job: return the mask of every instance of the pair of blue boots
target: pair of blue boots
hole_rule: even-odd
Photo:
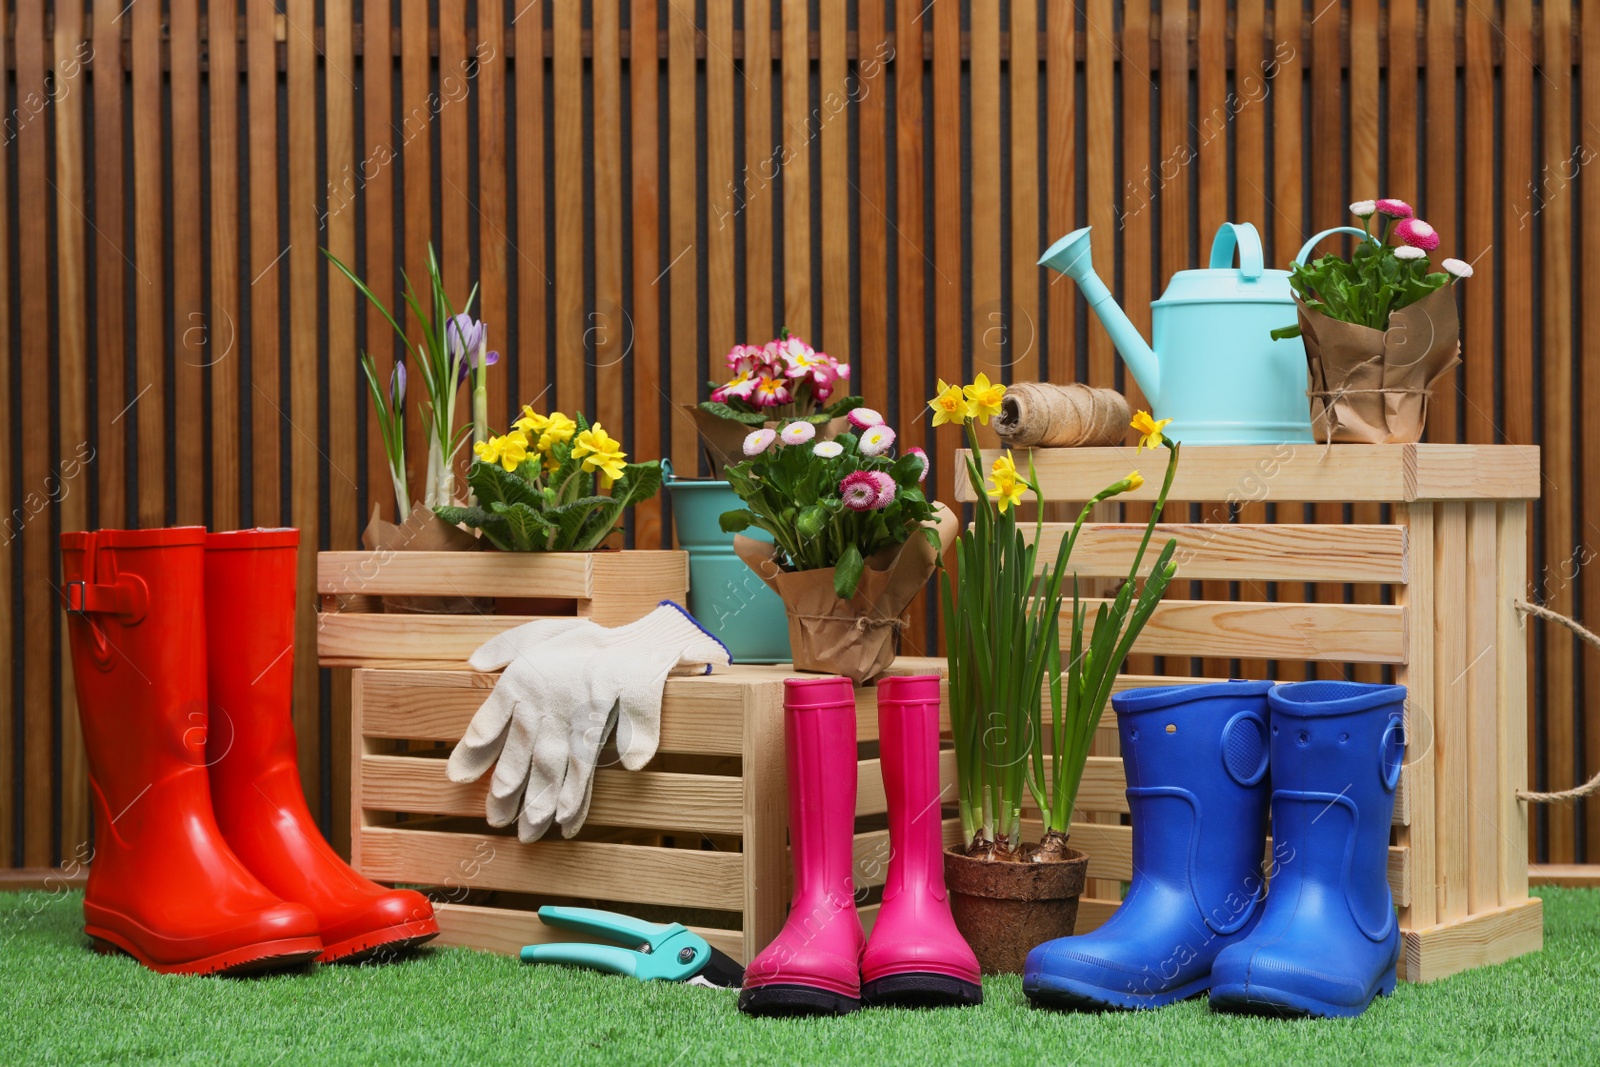
[[[1115,697],[1132,823],[1132,879],[1125,901],[1104,925],[1089,934],[1043,943],[1028,954],[1023,990],[1036,1005],[1090,1010],[1156,1008],[1208,991],[1213,1009],[1269,1015],[1352,1017],[1395,986],[1401,939],[1387,879],[1388,846],[1395,791],[1404,757],[1403,686],[1324,681],[1284,684],[1236,681],[1127,691]],[[1273,838],[1270,857],[1265,849],[1269,806]]]

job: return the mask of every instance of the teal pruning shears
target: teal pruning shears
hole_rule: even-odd
[[[743,970],[734,960],[679,923],[658,924],[603,910],[545,905],[537,910],[540,920],[547,925],[567,929],[621,944],[564,943],[527,945],[520,952],[522,962],[566,964],[634,977],[641,981],[672,981],[735,988],[742,984]]]

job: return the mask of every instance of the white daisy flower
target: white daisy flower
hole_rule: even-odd
[[[1445,258],[1441,264],[1442,269],[1459,279],[1469,278],[1473,276],[1474,270],[1470,263],[1455,258]]]
[[[870,456],[879,456],[885,454],[892,447],[896,435],[892,429],[884,425],[877,425],[864,430],[859,439],[859,447],[862,454]]]
[[[810,441],[815,437],[816,429],[814,425],[808,422],[798,421],[785,425],[779,434],[785,445],[798,445]]]
[[[842,445],[835,441],[821,441],[813,446],[813,453],[820,458],[831,459],[840,456],[844,450]]]
[[[1418,260],[1426,258],[1426,253],[1423,249],[1407,245],[1393,248],[1393,253],[1397,259],[1406,260]]]
[[[1352,215],[1363,219],[1368,218],[1375,214],[1377,210],[1377,204],[1375,200],[1361,200],[1353,203],[1349,205],[1349,209]]]
[[[743,451],[746,456],[756,456],[766,451],[771,446],[778,436],[776,431],[770,428],[762,428],[752,431],[745,439],[743,445]]]

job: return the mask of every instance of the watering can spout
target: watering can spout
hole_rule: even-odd
[[[1160,372],[1154,352],[1113,298],[1111,292],[1094,271],[1091,260],[1090,227],[1083,227],[1057,240],[1040,258],[1039,263],[1073,279],[1080,288],[1090,308],[1100,320],[1145,395],[1153,398],[1159,394]]]

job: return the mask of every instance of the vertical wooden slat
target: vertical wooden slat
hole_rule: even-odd
[[[403,146],[401,233],[396,241],[402,269],[424,295],[428,290],[427,255],[432,239],[432,199],[431,136],[434,108],[430,100],[430,73],[428,9],[426,5],[400,5],[400,116],[394,133]],[[413,505],[422,502],[427,455],[424,409],[425,392],[419,377],[413,373],[406,404],[406,449],[412,470],[418,474],[410,480]],[[422,334],[418,323],[396,316],[407,332],[407,359],[414,369]],[[541,350],[544,342],[542,333],[538,339]]]
[[[743,219],[745,227],[745,267],[747,342],[755,343],[776,333],[779,323],[775,320],[773,290],[774,223],[773,196],[777,174],[772,135],[773,73],[772,67],[771,0],[745,0],[743,68],[745,161],[742,182]]]
[[[1050,0],[1046,10],[1047,218],[1046,240],[1052,241],[1076,228],[1076,136],[1076,63],[1063,62],[1063,57],[1076,56],[1076,8],[1072,0]],[[1051,381],[1064,382],[1076,379],[1076,286],[1053,272],[1047,272],[1048,336],[1040,335],[1040,344],[1048,346],[1039,363]]]
[[[478,153],[479,175],[477,204],[482,317],[488,326],[490,350],[501,352],[502,362],[488,374],[487,403],[491,428],[503,429],[508,425],[515,392],[508,380],[513,338],[509,335],[507,246],[511,243],[507,230],[507,65],[503,3],[483,2],[477,8],[478,45],[467,61],[475,73],[474,92],[478,107]]]
[[[1296,253],[1302,240],[1303,216],[1302,170],[1303,104],[1304,54],[1302,44],[1302,11],[1300,5],[1274,3],[1272,10],[1272,31],[1274,75],[1271,81],[1273,184],[1270,202],[1273,215],[1273,245],[1271,259],[1279,264],[1289,262]]]
[[[320,464],[318,277],[321,267],[318,253],[317,116],[315,0],[289,0],[287,7],[288,180],[289,382],[288,428],[291,468],[290,522],[299,528],[295,642],[305,653],[294,658],[293,711],[302,783],[313,814],[321,811],[321,732],[318,666],[310,651],[316,647],[316,553],[320,545]]]
[[[1455,165],[1457,128],[1456,20],[1457,8],[1456,0],[1428,0],[1425,89],[1427,117],[1424,134],[1428,164],[1425,171],[1424,214],[1449,244],[1444,247],[1458,246],[1462,237],[1456,225],[1458,169]],[[1458,367],[1434,384],[1434,400],[1429,406],[1426,439],[1430,441],[1453,442],[1457,439],[1457,392],[1461,375]]]
[[[1600,324],[1595,317],[1600,309],[1600,272],[1585,270],[1580,275],[1582,327],[1579,334],[1581,389],[1575,400],[1582,412],[1600,411],[1600,376],[1587,370],[1600,365]],[[1600,528],[1600,490],[1593,487],[1593,472],[1600,471],[1600,435],[1591,419],[1580,420],[1580,461],[1585,477],[1581,492],[1581,536],[1568,566],[1592,563],[1600,549],[1591,539]],[[1580,145],[1589,144],[1588,132],[1600,125],[1600,64],[1600,0],[1583,0],[1581,25],[1589,29],[1582,39],[1580,61],[1590,76],[1582,78]],[[1600,211],[1594,208],[1600,197],[1594,170],[1586,166],[1579,177],[1580,193],[1589,209],[1581,211],[1580,260],[1586,264],[1600,263]],[[1586,862],[1600,862],[1600,805],[1591,798],[1586,803]],[[1591,774],[1600,767],[1600,725],[1591,715],[1585,719],[1586,761],[1584,771]],[[1582,586],[1582,619],[1600,619],[1600,582],[1586,581]],[[1584,644],[1582,666],[1586,690],[1600,683],[1600,650]],[[1518,596],[1525,596],[1525,578],[1509,558],[1502,568],[1502,582],[1519,581],[1514,587]],[[1485,297],[1493,291],[1475,279],[1475,286],[1485,289],[1484,303],[1492,326],[1492,303]],[[1594,145],[1577,158],[1594,162]],[[1480,209],[1493,222],[1492,200]],[[1503,531],[1510,517],[1502,515]],[[1519,633],[1516,650],[1523,648]],[[1491,402],[1493,382],[1488,385]],[[1514,839],[1521,846],[1524,837]],[[1509,552],[1503,543],[1502,554]]]
[[[125,352],[125,274],[132,251],[124,248],[124,216],[125,158],[122,128],[124,81],[120,62],[95,68],[91,75],[94,91],[95,156],[94,188],[95,334],[97,390],[97,422],[94,441],[99,522],[106,527],[128,523],[128,487],[125,475],[129,421],[124,412],[128,403]],[[117,17],[124,5],[117,0],[94,0],[92,45],[95,55],[119,55],[122,23]],[[224,461],[226,454],[216,454],[215,460]]]
[[[1466,791],[1455,803],[1467,813],[1467,911],[1471,915],[1500,905],[1499,894],[1502,807],[1499,802],[1500,776],[1500,687],[1498,675],[1500,659],[1497,643],[1501,611],[1498,601],[1503,592],[1498,581],[1490,582],[1486,576],[1498,574],[1499,504],[1480,501],[1466,505],[1466,569],[1476,579],[1468,588],[1465,619],[1464,676],[1454,690],[1452,703],[1460,708],[1466,729]]]
[[[1514,605],[1527,594],[1528,505],[1518,500],[1501,504],[1497,544],[1497,668],[1500,747],[1498,753],[1499,768],[1498,815],[1500,826],[1496,851],[1496,868],[1499,873],[1498,895],[1501,905],[1526,898],[1528,890],[1528,865],[1530,854],[1528,832],[1529,806],[1515,795],[1528,785],[1527,733],[1522,718],[1527,715],[1528,645],[1525,621]]]
[[[1006,355],[1007,379],[1014,382],[1039,379],[1041,360],[1040,352],[1039,289],[1041,269],[1037,265],[1038,256],[1048,244],[1042,243],[1039,223],[1041,199],[1039,176],[1039,6],[1015,3],[1011,10],[1010,53],[1008,67],[1010,116],[1011,297],[1006,319]]]
[[[199,0],[171,0],[168,33],[170,111],[171,197],[173,205],[191,205],[191,210],[172,210],[172,360],[174,415],[169,432],[174,441],[176,500],[175,520],[180,524],[204,524],[206,516],[204,493],[205,457],[204,423],[201,417],[205,365],[211,361],[203,305],[201,202],[200,79]]]
[[[1404,199],[1415,199],[1419,190],[1417,174],[1418,146],[1417,94],[1419,86],[1417,56],[1418,0],[1391,0],[1388,4],[1388,95],[1385,116],[1388,130],[1385,184],[1382,189],[1365,190],[1352,187],[1352,199],[1382,196]]]
[[[248,443],[251,471],[252,501],[243,522],[272,526],[280,521],[279,441],[280,437],[279,293],[282,248],[278,225],[278,142],[275,22],[271,5],[247,5],[248,119],[249,123],[248,180],[250,231],[248,299],[251,327],[251,377],[250,388],[251,428]],[[142,373],[134,391],[145,388]],[[134,109],[139,111],[137,88]],[[147,214],[135,204],[140,216]]]
[[[623,433],[624,393],[622,384],[628,331],[621,320],[623,259],[622,232],[623,177],[622,168],[620,13],[616,4],[605,3],[593,7],[593,59],[594,224],[595,306],[585,317],[585,330],[593,347],[596,397],[592,417],[601,421],[613,436],[625,440],[624,448],[634,457],[639,450],[631,435]],[[650,454],[654,454],[654,442],[650,442]]]
[[[932,9],[932,127],[925,132],[932,137],[932,172],[934,230],[933,275],[928,282],[933,291],[935,335],[932,340],[937,375],[948,382],[965,381],[962,363],[962,236],[961,229],[960,14],[955,5],[934,5]],[[934,451],[930,452],[936,470],[949,469],[944,460],[956,434],[933,434]]]
[[[809,338],[816,332],[811,319],[810,184],[812,124],[810,120],[809,79],[808,3],[781,3],[782,53],[781,57],[783,130],[780,136],[784,203],[784,324],[788,330]]]
[[[983,373],[995,381],[1003,380],[1006,351],[1001,342],[1009,324],[1001,302],[1001,213],[1000,4],[976,4],[971,13],[970,74],[971,246],[966,255],[971,269],[971,328],[972,374]],[[942,125],[936,132],[942,140],[946,131]],[[955,135],[959,125],[952,123],[950,132]]]
[[[820,135],[817,139],[820,151],[821,197],[814,220],[821,230],[821,253],[822,323],[813,325],[821,344],[836,357],[854,362],[850,347],[850,305],[849,118],[846,110],[849,93],[846,48],[846,0],[820,0],[819,37]]]
[[[12,474],[14,455],[10,434],[0,435],[0,497],[8,513],[3,524],[4,536],[0,538],[0,606],[0,647],[6,654],[0,657],[0,691],[13,697],[16,665],[13,642],[18,624],[12,568],[17,549],[17,521],[11,513],[17,490]],[[0,723],[0,796],[14,797],[15,752],[13,746],[18,722],[25,722],[25,709],[8,702],[5,721]],[[0,211],[0,246],[7,250],[0,258],[0,330],[10,339],[14,312],[10,305],[13,235],[9,211]],[[0,816],[0,863],[11,867],[17,860],[14,849],[20,844],[15,831],[25,813],[10,809]],[[11,372],[18,355],[9,343],[0,352],[0,410],[13,411]],[[9,203],[10,167],[0,167],[0,203]],[[0,40],[11,32],[9,10],[0,4]],[[0,78],[9,79],[12,56],[0,48]],[[107,478],[101,474],[102,492]]]
[[[632,8],[630,68],[632,130],[632,214],[630,230],[632,241],[632,367],[634,392],[633,437],[640,455],[660,454],[662,446],[660,413],[662,396],[660,379],[661,331],[661,244],[658,127],[659,107],[659,68],[655,0],[635,0]],[[641,549],[670,544],[670,536],[663,537],[660,500],[655,499],[635,507],[635,545]]]
[[[1495,373],[1495,237],[1496,207],[1494,161],[1496,93],[1492,41],[1497,32],[1491,22],[1492,12],[1471,3],[1464,8],[1465,62],[1465,232],[1453,241],[1447,233],[1442,248],[1459,247],[1459,256],[1474,265],[1474,279],[1456,295],[1463,306],[1463,375],[1466,398],[1465,440],[1473,444],[1493,444],[1496,440],[1494,381]]]
[[[1542,147],[1541,197],[1537,222],[1542,237],[1540,349],[1544,403],[1539,442],[1546,485],[1552,488],[1542,497],[1544,562],[1547,576],[1545,606],[1571,618],[1576,610],[1572,582],[1565,578],[1577,548],[1574,542],[1574,493],[1567,489],[1573,482],[1572,325],[1572,186],[1564,177],[1574,151],[1571,125],[1570,0],[1543,0]],[[1546,634],[1544,700],[1550,789],[1562,789],[1579,783],[1576,718],[1582,714],[1577,702],[1575,636],[1558,626]],[[1576,820],[1573,805],[1560,804],[1548,806],[1549,854],[1545,862],[1566,863],[1576,860]]]
[[[679,470],[687,474],[697,469],[697,436],[692,418],[685,409],[699,399],[697,237],[696,94],[695,28],[692,11],[673,4],[666,9],[668,49],[668,131],[670,236],[665,270],[669,285],[671,326],[669,347],[671,412],[671,457]],[[786,197],[792,174],[805,172],[803,167],[786,172]],[[795,261],[793,248],[785,254],[791,266]]]
[[[887,143],[888,75],[885,66],[887,43],[885,24],[887,3],[866,3],[858,8],[856,87],[859,120],[858,253],[860,279],[882,280],[882,284],[865,283],[859,288],[861,347],[853,356],[852,386],[858,386],[868,405],[882,410],[899,431],[921,413],[912,408],[902,420],[897,398],[889,395],[889,363],[897,354],[889,347],[887,251],[893,232],[888,215],[888,163],[891,146]]]
[[[357,511],[361,474],[357,466],[356,437],[358,404],[368,404],[366,389],[356,390],[361,383],[356,340],[357,292],[341,275],[329,274],[321,256],[317,256],[313,268],[327,290],[327,471],[325,492],[329,507],[328,544],[335,549],[354,549],[362,516]],[[354,108],[355,74],[352,8],[349,0],[327,0],[325,22],[325,90],[326,172],[329,176],[325,202],[321,207],[327,249],[347,265],[356,262],[356,213],[350,181],[355,171]],[[348,733],[335,721],[332,735],[336,743]],[[343,826],[342,809],[329,823],[336,828]],[[389,482],[385,478],[376,484],[378,500]],[[332,760],[336,777],[348,761]],[[335,784],[334,795],[336,803],[343,793]]]
[[[1349,57],[1349,158],[1348,185],[1349,199],[1367,199],[1378,195],[1380,118],[1380,26],[1381,16],[1379,0],[1350,0],[1348,53]],[[1334,221],[1316,220],[1319,228],[1345,222],[1350,217],[1342,212]]]
[[[897,278],[897,338],[899,429],[906,447],[922,446],[932,454],[933,437],[926,402],[931,383],[927,377],[927,277],[933,249],[926,234],[925,210],[928,204],[924,163],[925,147],[923,73],[925,69],[923,41],[929,22],[921,0],[898,0],[895,10],[896,41],[893,59],[895,75],[894,122],[895,178],[894,259]],[[910,615],[912,622],[903,639],[908,647],[937,648],[937,635],[928,633],[926,599],[914,601]],[[930,495],[935,495],[947,477],[936,464],[929,473]]]
[[[1406,663],[1396,669],[1396,681],[1407,687],[1406,712],[1407,755],[1404,773],[1411,819],[1398,833],[1399,843],[1409,848],[1413,888],[1410,905],[1400,908],[1401,925],[1410,930],[1434,925],[1439,914],[1436,890],[1438,880],[1435,850],[1437,713],[1434,656],[1437,648],[1431,620],[1435,618],[1437,597],[1434,508],[1430,503],[1396,506],[1394,520],[1407,528],[1411,572],[1409,582],[1397,592],[1397,600],[1405,606],[1413,623],[1409,630]]]
[[[1228,128],[1233,115],[1233,104],[1229,99],[1226,31],[1229,12],[1227,0],[1199,0],[1198,7],[1196,89],[1199,121],[1195,134],[1199,182],[1198,213],[1202,255],[1209,247],[1208,242],[1220,224],[1228,220]]]
[[[131,22],[135,259],[138,275],[135,286],[136,404],[138,491],[138,517],[142,526],[160,526],[166,522],[165,402],[166,350],[163,255],[161,125],[161,12],[153,4],[132,7],[127,15]],[[19,9],[18,37],[26,38],[22,20],[23,10]],[[19,87],[25,76],[19,55]],[[27,328],[33,316],[24,319],[24,347]],[[27,246],[25,223],[23,229],[24,250]],[[26,177],[25,165],[18,176]]]
[[[438,193],[442,226],[439,250],[447,294],[454,303],[453,312],[465,311],[465,301],[473,281],[470,268],[469,221],[472,213],[472,195],[468,175],[468,113],[466,101],[466,0],[438,0],[438,115],[440,183]],[[574,110],[581,122],[581,105]],[[475,299],[472,312],[480,310]]]
[[[514,390],[517,403],[530,403],[542,412],[553,408],[547,389],[547,293],[550,282],[546,270],[546,192],[544,54],[541,20],[544,5],[520,7],[513,23],[516,49],[516,123],[517,223],[516,252],[518,295],[517,380]]]
[[[1193,130],[1189,119],[1188,62],[1188,32],[1191,13],[1187,4],[1162,4],[1160,18],[1161,91],[1159,95],[1159,175],[1162,183],[1160,200],[1160,269],[1163,277],[1190,266],[1188,168],[1194,158]]]
[[[52,61],[56,86],[54,183],[56,199],[58,418],[56,475],[60,485],[58,524],[62,531],[87,529],[89,522],[87,462],[91,460],[89,416],[89,352],[87,340],[86,217],[82,91],[84,75],[80,50],[84,37],[82,0],[64,0],[56,5]],[[59,857],[72,859],[87,841],[89,817],[86,761],[76,703],[70,652],[65,639],[65,618],[58,615],[58,669],[62,682],[58,784],[61,807]]]
[[[22,427],[19,494],[25,503],[15,525],[20,526],[23,581],[21,623],[28,660],[36,664],[48,664],[53,654],[51,637],[56,609],[51,531],[46,515],[32,503],[45,499],[50,482],[53,450],[48,419],[28,419]],[[39,412],[50,411],[49,346],[50,259],[44,210],[19,211],[17,218],[17,271],[26,284],[20,286],[20,345],[14,357],[21,363],[19,410]],[[34,668],[23,671],[23,779],[25,789],[22,856],[26,865],[49,866],[56,848],[52,839],[52,683],[50,670]],[[48,93],[42,43],[44,39],[43,6],[38,0],[21,0],[16,7],[16,40],[32,43],[17,50],[15,76],[18,99],[44,99]],[[19,122],[15,137],[15,176],[19,203],[42,203],[52,194],[48,186],[46,124],[37,115],[31,121]],[[147,413],[160,429],[159,397]],[[148,25],[139,41],[148,48],[151,40]],[[28,577],[50,575],[48,584]]]
[[[1114,234],[1118,223],[1116,214],[1115,159],[1119,136],[1115,127],[1114,52],[1112,47],[1113,11],[1111,0],[1087,0],[1085,11],[1086,32],[1085,47],[1086,145],[1085,175],[1088,222],[1093,231],[1096,269],[1104,277],[1116,278]],[[1145,45],[1145,63],[1129,56],[1122,69],[1126,115],[1134,115],[1140,94],[1148,91],[1150,74],[1148,58],[1148,0],[1135,0],[1126,13],[1125,49]],[[1088,383],[1105,388],[1114,384],[1115,350],[1107,333],[1093,317],[1088,324]],[[1150,199],[1155,196],[1149,167],[1128,176]],[[1076,284],[1052,272],[1051,289],[1064,289],[1076,307]],[[1139,301],[1124,291],[1122,303],[1132,316],[1139,315]],[[1129,117],[1140,128],[1146,128],[1146,119]],[[1134,210],[1124,205],[1124,222]],[[1142,12],[1145,22],[1141,31],[1139,19]],[[1073,227],[1054,235],[1058,238]],[[1138,242],[1129,240],[1130,249]]]
[[[1436,768],[1434,826],[1437,870],[1436,894],[1438,922],[1449,922],[1468,914],[1469,853],[1468,826],[1469,711],[1467,705],[1467,666],[1475,651],[1469,651],[1467,617],[1468,551],[1466,504],[1453,502],[1435,506],[1434,553],[1434,609],[1432,613],[1434,641],[1433,725],[1431,757]]]
[[[583,58],[580,50],[582,35],[582,4],[558,4],[553,7],[553,73],[551,88],[553,100],[555,217],[555,293],[556,387],[550,407],[569,411],[585,407],[584,294],[584,172],[581,162],[583,155]]]
[[[707,246],[708,359],[712,377],[719,377],[726,370],[720,361],[736,341],[735,318],[735,203],[733,192],[735,132],[734,125],[734,92],[735,68],[732,0],[707,0],[705,29]]]
[[[395,178],[399,165],[400,136],[393,115],[393,73],[390,8],[379,5],[363,8],[363,95],[361,160],[359,172],[349,178],[354,189],[340,195],[353,197],[359,188],[364,223],[363,276],[371,290],[392,307],[398,302],[395,281],[396,236],[394,232]],[[377,421],[369,407],[367,414],[367,507],[400,522],[404,517],[391,515],[394,508],[391,478]],[[382,382],[391,382],[396,351],[403,351],[390,326],[374,306],[364,304],[364,351],[371,357]],[[418,466],[422,459],[412,452],[407,437],[408,464]],[[336,277],[329,282],[330,292],[341,284]],[[362,381],[362,404],[368,403]],[[382,55],[382,62],[369,58]]]
[[[240,366],[242,353],[240,298],[239,59],[237,47],[213,47],[208,44],[209,136],[209,261],[210,303],[206,313],[208,400],[212,414],[210,515],[214,530],[232,530],[241,526],[241,444],[247,428],[240,426]],[[238,41],[238,13],[233,5],[219,4],[208,11],[209,40]],[[106,252],[97,247],[100,284],[97,315],[120,312],[119,290],[108,283],[108,274],[117,271],[117,264],[104,262]],[[118,347],[101,321],[99,374],[105,375]],[[96,126],[99,131],[112,116],[101,111],[102,82],[96,80]],[[121,146],[114,138],[96,136],[97,170],[101,170],[100,152]],[[100,14],[96,9],[96,52],[100,55]],[[101,420],[104,425],[107,390],[102,386]],[[100,193],[96,207],[111,207]],[[107,498],[102,492],[102,517]],[[99,246],[109,241],[99,235]]]

